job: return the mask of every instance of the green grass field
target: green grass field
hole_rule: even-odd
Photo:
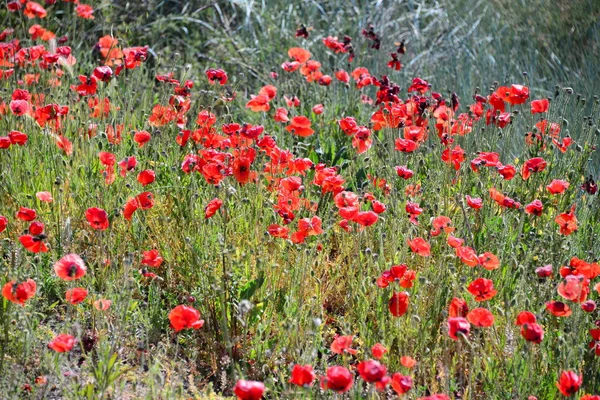
[[[0,289],[0,399],[288,399],[292,398],[387,399],[600,399],[600,255],[599,145],[600,103],[600,3],[591,0],[467,1],[206,1],[75,2],[10,0],[0,6]]]

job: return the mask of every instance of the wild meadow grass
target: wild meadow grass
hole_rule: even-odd
[[[584,2],[563,7],[562,13],[580,17],[577,27],[544,7],[542,14],[556,23],[555,33],[520,20],[534,7],[554,2],[512,3],[519,16],[512,19],[494,2],[388,3],[331,1],[308,4],[237,2],[209,3],[143,2],[147,12],[122,2],[89,5],[67,2],[8,1],[0,16],[4,26],[0,46],[0,398],[148,399],[236,397],[244,399],[277,398],[538,399],[572,398],[594,400],[600,393],[600,320],[596,306],[600,294],[598,168],[599,108],[597,70],[590,65],[597,48],[597,8]],[[518,34],[536,33],[525,44]]]

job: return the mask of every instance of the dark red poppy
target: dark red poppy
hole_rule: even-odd
[[[72,335],[64,334],[60,334],[54,338],[48,345],[49,348],[59,353],[68,352],[72,349],[75,344],[75,339]]]
[[[538,344],[542,342],[544,335],[544,331],[542,327],[537,323],[533,322],[534,323],[524,323],[521,327],[520,333],[525,340]]]
[[[399,373],[394,373],[391,378],[391,385],[395,392],[400,396],[406,393],[411,390],[413,385],[413,381],[411,377],[403,375]]]
[[[479,278],[474,281],[468,286],[468,291],[474,296],[476,301],[480,302],[492,299],[498,292],[494,290],[493,281],[488,279],[483,278]]]
[[[391,314],[396,317],[401,317],[407,312],[409,304],[409,294],[406,292],[394,292],[392,296],[388,302],[388,307]]]
[[[460,317],[450,317],[447,322],[449,336],[454,340],[458,340],[459,338],[458,333],[468,337],[470,330],[470,325],[467,319]]]
[[[359,363],[357,369],[360,375],[363,380],[369,383],[375,383],[380,381],[386,376],[387,372],[387,368],[379,362],[374,360],[367,360]]]
[[[98,80],[104,82],[109,82],[113,75],[113,72],[110,66],[99,66],[94,69],[94,70],[92,74],[93,77]]]
[[[70,303],[74,305],[78,304],[84,301],[88,295],[88,291],[84,288],[75,288],[67,290],[66,295],[66,300]]]
[[[311,365],[305,365],[295,364],[291,372],[291,376],[288,382],[298,386],[311,386],[314,381],[316,377]]]
[[[35,296],[37,286],[35,281],[31,279],[27,279],[26,281],[19,283],[13,280],[8,282],[3,286],[2,290],[2,294],[7,300],[19,305],[24,306],[25,302],[31,298]]]
[[[100,230],[106,230],[109,226],[108,214],[105,210],[98,208],[88,208],[85,214],[88,222],[93,229]]]
[[[344,393],[350,390],[353,384],[353,375],[347,368],[340,366],[327,367],[326,376],[322,378],[321,383],[321,387],[325,390],[331,390],[338,393]]]
[[[566,317],[571,316],[572,312],[568,305],[562,302],[558,301],[553,301],[546,303],[546,308],[549,312],[555,316],[560,317]]]
[[[583,311],[590,313],[595,311],[597,307],[596,302],[593,300],[588,300],[581,303],[581,307]]]
[[[553,274],[553,268],[551,264],[549,264],[542,267],[535,268],[535,272],[539,278],[547,278],[552,276]]]
[[[226,72],[221,69],[215,69],[211,68],[206,71],[206,75],[210,84],[215,84],[213,83],[217,82],[222,86],[226,84],[228,79]]]
[[[583,382],[583,377],[578,375],[572,371],[563,371],[560,377],[558,382],[556,384],[559,390],[563,395],[568,397],[574,395],[580,388]]]
[[[187,306],[183,305],[180,305],[171,310],[168,317],[172,328],[177,332],[186,329],[200,329],[204,324],[204,320],[200,319],[200,312],[192,307]]]
[[[57,276],[66,281],[70,281],[74,280],[79,279],[85,275],[87,269],[83,260],[76,254],[68,254],[62,258],[54,264],[54,270]]]

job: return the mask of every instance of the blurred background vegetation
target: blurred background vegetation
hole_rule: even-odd
[[[381,67],[377,68],[394,48],[393,42],[406,41],[408,51],[402,60],[404,75],[428,77],[436,85],[455,90],[489,86],[494,81],[524,81],[540,94],[551,94],[556,84],[570,86],[586,97],[597,93],[600,82],[600,67],[593,60],[600,60],[600,1],[594,0],[372,0],[327,0],[323,1],[245,0],[214,1],[148,0],[130,2],[120,0],[106,3],[102,16],[106,23],[95,26],[119,26],[122,31],[115,33],[135,45],[148,44],[153,50],[160,64],[167,67],[176,60],[194,65],[193,74],[199,74],[209,66],[225,67],[231,74],[244,73],[243,80],[265,82],[268,68],[277,71],[288,47],[302,44],[293,34],[301,23],[313,28],[308,43],[318,42],[325,36],[351,36],[356,47],[367,46],[359,31],[370,23],[384,40],[380,52],[370,52],[373,59],[357,59],[349,68],[360,66],[372,67],[376,73],[388,73]],[[323,50],[315,57],[326,65],[326,49],[315,45]],[[522,72],[528,72],[528,81],[521,77]],[[98,36],[94,31],[92,41]]]

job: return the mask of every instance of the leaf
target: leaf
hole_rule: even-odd
[[[254,294],[263,284],[265,279],[264,272],[261,271],[257,278],[245,284],[240,293],[240,300],[247,300],[251,298]]]

